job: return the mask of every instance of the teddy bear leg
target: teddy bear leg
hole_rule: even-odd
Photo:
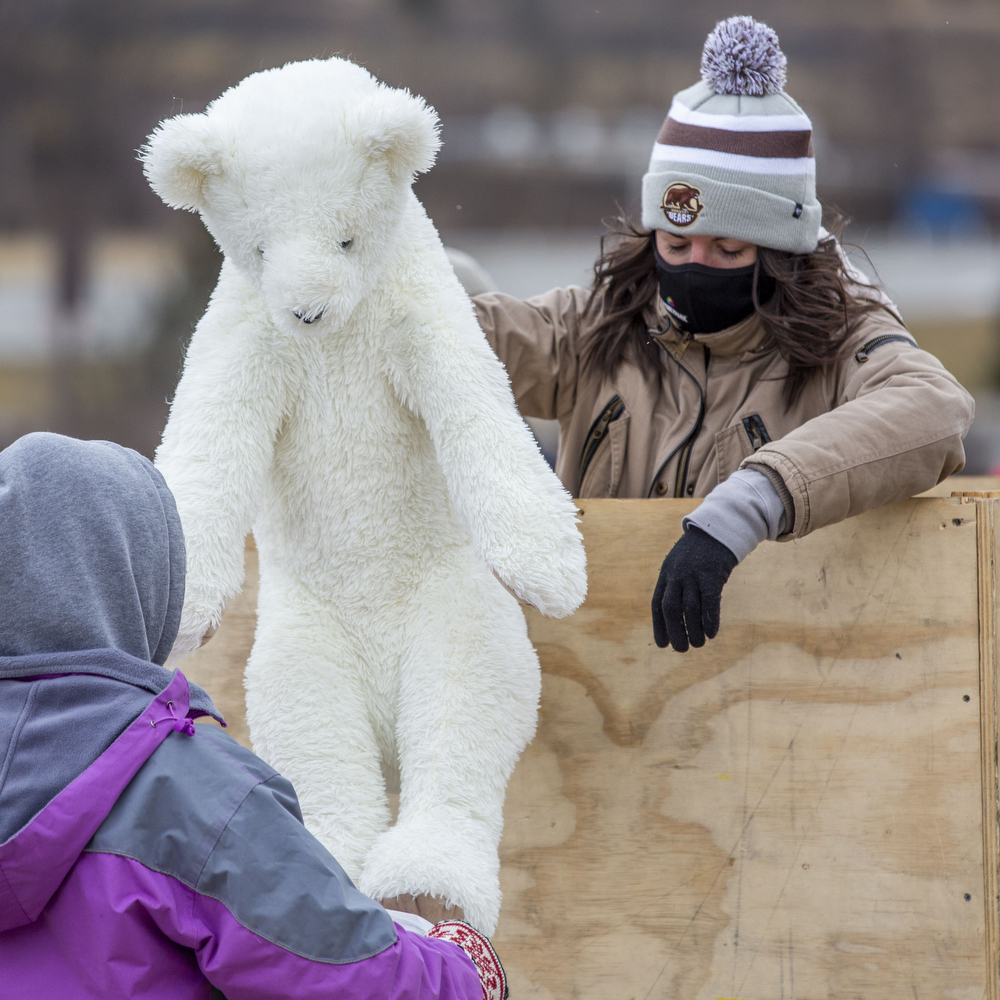
[[[381,755],[365,695],[364,666],[328,607],[298,587],[280,588],[261,583],[257,637],[246,668],[247,718],[255,751],[294,785],[306,826],[332,854],[355,882],[360,874],[365,857],[391,819],[380,763]]]
[[[380,836],[366,862],[358,888],[389,905],[414,896],[416,908],[436,913],[458,905],[467,919],[485,933],[493,933],[499,915],[500,899],[498,850],[506,785],[519,754],[534,733],[540,684],[539,666],[518,604],[484,568],[470,560],[421,592],[419,606],[411,615],[407,652],[401,671],[397,734],[401,781],[398,823]]]

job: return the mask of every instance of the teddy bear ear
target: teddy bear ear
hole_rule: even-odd
[[[378,90],[353,109],[352,120],[348,122],[348,131],[354,133],[358,143],[371,159],[383,159],[388,165],[390,173],[396,180],[430,170],[440,146],[439,130],[440,123],[436,112],[421,98],[412,95],[407,91],[380,86]]]
[[[187,114],[164,120],[149,137],[146,145],[139,151],[146,177],[152,188],[170,207],[196,212],[206,206],[202,191],[203,182],[208,175],[222,173],[222,158],[218,138],[205,114]]]

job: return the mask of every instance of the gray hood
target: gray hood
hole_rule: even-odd
[[[183,599],[185,561],[183,535],[173,499],[160,473],[141,455],[112,443],[78,440],[47,433],[26,435],[0,454],[0,845],[17,831],[100,756],[171,681],[173,674],[162,665],[176,636]],[[190,716],[210,715],[223,722],[206,692],[190,684]]]
[[[99,649],[117,649],[141,660],[164,664],[176,636],[183,602],[185,566],[183,535],[174,501],[159,471],[139,453],[105,441],[82,441],[50,433],[32,433],[0,452],[0,658]]]

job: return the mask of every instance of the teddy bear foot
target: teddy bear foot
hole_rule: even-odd
[[[499,862],[496,843],[486,825],[459,814],[439,816],[404,817],[380,835],[367,857],[357,887],[372,898],[405,910],[405,899],[428,899],[427,910],[419,910],[418,914],[433,920],[461,912],[466,920],[484,934],[491,935],[497,924],[500,908]],[[430,911],[429,906],[436,901],[441,909]]]
[[[417,914],[431,923],[437,923],[446,920],[465,920],[463,907],[456,905],[447,905],[447,900],[440,896],[425,894],[412,895],[408,893],[404,893],[392,898],[378,900],[386,909]]]

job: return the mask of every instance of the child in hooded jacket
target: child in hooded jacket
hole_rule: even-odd
[[[83,442],[51,434],[30,434],[0,453],[0,995],[6,1000],[145,998],[179,1000],[294,998],[445,1000],[500,1000],[507,993],[503,972],[487,939],[458,920],[431,926],[410,915],[396,915],[418,931],[396,924],[388,911],[356,890],[337,862],[303,827],[295,792],[286,780],[215,726],[193,724],[205,715],[224,723],[205,691],[163,666],[176,635],[184,593],[184,543],[173,497],[152,464],[134,452],[106,442]]]

